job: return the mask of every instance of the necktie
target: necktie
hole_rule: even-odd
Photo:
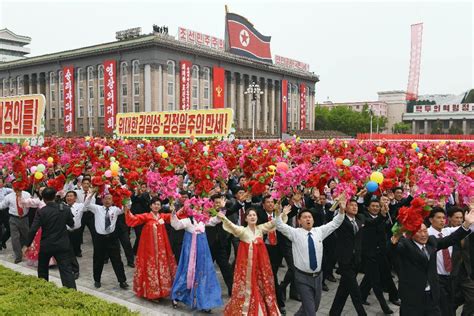
[[[18,213],[18,215],[20,218],[23,217],[23,208],[20,206],[19,199],[22,198],[17,196],[16,199],[16,205]]]
[[[428,252],[426,248],[426,246],[422,246],[422,251],[428,260],[430,259],[429,253]]]
[[[354,235],[357,234],[358,230],[358,226],[355,220],[351,220],[352,225],[353,227]]]
[[[108,229],[111,225],[111,221],[109,212],[109,208],[107,206],[105,209],[106,213],[105,214],[105,230],[107,231]]]
[[[452,271],[452,267],[451,256],[449,252],[449,249],[445,248],[447,249],[442,249],[443,261],[444,267],[446,271],[446,272],[450,273]],[[443,238],[443,234],[439,232],[438,236],[439,238]]]
[[[276,232],[275,230],[268,232],[268,236],[269,244],[272,245],[276,245],[277,243],[277,239]],[[268,217],[268,221],[271,222],[272,220],[272,215],[269,215]]]
[[[309,232],[308,235],[308,245],[309,257],[310,269],[314,271],[317,267],[317,263],[316,252],[314,243],[311,232]]]
[[[245,208],[243,205],[240,210],[240,225],[242,225],[243,226],[245,222]]]

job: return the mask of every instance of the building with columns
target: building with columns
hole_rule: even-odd
[[[31,43],[31,38],[26,36],[18,35],[6,28],[0,30],[0,63],[5,62],[26,58],[24,57],[31,52],[29,47],[23,47]]]
[[[251,96],[244,93],[251,82],[259,83],[263,93],[256,102],[255,127],[260,137],[278,137],[281,132],[281,80],[288,80],[288,129],[299,129],[300,111],[300,84],[306,84],[306,129],[314,130],[314,99],[315,85],[319,79],[314,73],[277,66],[206,47],[188,44],[165,34],[156,33],[124,40],[13,61],[0,64],[0,96],[6,96],[42,93],[46,98],[45,125],[47,135],[64,135],[63,66],[74,66],[75,114],[75,135],[102,135],[104,130],[104,76],[103,61],[112,59],[117,61],[117,112],[128,112],[174,111],[179,109],[180,93],[180,60],[188,60],[192,62],[191,73],[191,109],[213,109],[212,66],[224,67],[225,71],[225,107],[234,109],[234,125],[237,130],[247,130],[252,128]]]

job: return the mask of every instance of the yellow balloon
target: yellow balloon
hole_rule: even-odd
[[[54,159],[52,157],[48,157],[47,160],[48,163],[51,164],[53,163]]]
[[[416,149],[418,146],[416,142],[415,142],[413,143],[412,143],[411,147],[412,149]]]
[[[163,159],[164,157],[164,159],[168,158],[168,153],[167,152],[163,152],[161,155]]]
[[[38,171],[36,171],[34,175],[35,179],[40,180],[43,178],[43,173]]]
[[[423,154],[422,153],[418,153],[418,158],[422,159],[421,158],[423,157]]]
[[[117,163],[113,162],[115,163],[111,163],[110,168],[111,171],[117,171],[117,172],[119,171],[119,167]]]
[[[376,171],[372,173],[370,177],[370,180],[376,182],[377,184],[381,184],[383,182],[384,178],[383,174],[380,172]]]
[[[386,153],[386,149],[385,148],[381,148],[380,151],[381,154],[385,154]]]
[[[272,165],[268,166],[268,169],[272,171],[275,171],[276,170],[276,166]]]

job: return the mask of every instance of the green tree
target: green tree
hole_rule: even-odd
[[[443,134],[443,129],[442,131],[443,126],[441,121],[437,120],[437,121],[433,123],[432,127],[431,134]]]
[[[395,124],[394,123],[393,130],[394,133],[403,134],[407,133],[410,129],[411,128],[409,124],[407,123],[400,122]]]

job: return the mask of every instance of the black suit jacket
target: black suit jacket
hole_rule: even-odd
[[[426,247],[429,254],[429,260],[418,246],[413,240],[402,237],[396,245],[392,245],[392,249],[398,254],[400,259],[399,286],[399,291],[401,302],[402,313],[415,314],[423,314],[424,305],[420,304],[420,300],[424,295],[425,288],[428,282],[430,286],[434,303],[439,302],[440,296],[439,282],[438,278],[436,260],[436,252],[441,249],[451,246],[462,239],[471,232],[461,227],[447,237],[437,239],[433,236],[429,237]]]
[[[336,231],[337,240],[336,245],[336,256],[339,266],[344,265],[349,265],[353,264],[358,265],[361,261],[361,243],[362,231],[364,224],[363,219],[360,218],[360,216],[356,216],[356,222],[359,228],[355,236],[353,226],[350,221],[346,215],[340,227]]]
[[[240,210],[242,207],[242,206],[236,199],[235,202],[231,207],[227,209],[226,216],[232,223],[237,224],[240,214]],[[250,202],[244,202],[244,209],[246,210],[253,205],[252,204],[251,202]],[[243,222],[241,226],[245,226]]]
[[[375,257],[379,253],[386,253],[387,238],[386,235],[386,222],[387,216],[385,217],[380,214],[377,217],[373,218],[367,211],[362,214],[364,217],[364,226],[362,229],[362,255],[368,257]]]
[[[73,216],[70,208],[66,205],[53,202],[48,202],[46,206],[37,211],[32,225],[29,231],[27,245],[31,245],[38,229],[41,227],[42,231],[40,246],[40,252],[53,252],[70,251],[70,246],[69,237],[67,232],[66,225],[73,226],[74,224]]]
[[[135,195],[135,193],[132,194],[131,199],[132,204],[131,205],[131,210],[132,214],[139,214],[146,213],[150,211],[150,207],[149,205],[151,200],[150,196],[146,191],[145,193],[137,195]]]
[[[206,229],[206,235],[208,242],[208,243],[211,248],[215,246],[226,246],[227,242],[231,235],[226,231],[223,228],[223,227],[222,223],[218,223],[217,225],[213,226],[207,226]]]

